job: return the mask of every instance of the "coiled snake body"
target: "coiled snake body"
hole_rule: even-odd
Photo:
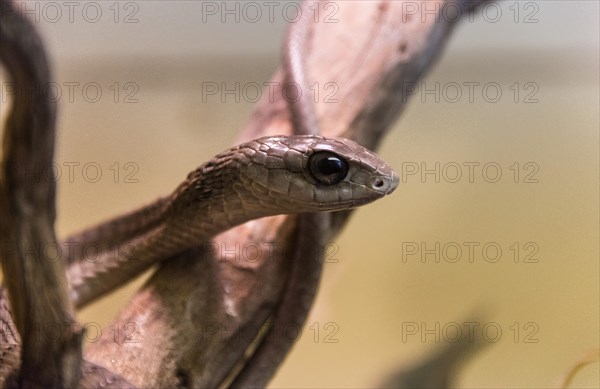
[[[220,232],[250,220],[271,215],[345,210],[371,202],[392,192],[398,185],[398,177],[389,166],[368,150],[351,140],[324,138],[318,135],[317,120],[307,101],[290,105],[297,135],[261,138],[230,149],[190,173],[187,178],[171,195],[127,215],[122,216],[67,238],[63,243],[70,294],[75,306],[80,307],[129,280],[160,260],[164,260],[201,244]],[[10,11],[2,22],[0,58],[12,77],[19,80],[19,85],[44,85],[49,78],[43,50],[39,47],[34,29],[18,12],[14,12],[12,2],[0,0],[2,8]],[[5,138],[21,132],[25,138],[46,131],[48,155],[51,159],[53,146],[54,116],[41,115],[49,106],[47,100],[15,100],[11,111],[32,120],[26,127],[14,119],[7,122]],[[0,383],[20,362],[15,331],[4,325],[12,331],[0,331]],[[93,386],[114,382],[115,376],[92,364],[85,362],[83,376]],[[5,296],[0,293],[0,323],[9,323],[10,316]],[[36,316],[33,304],[22,304],[24,321]],[[296,63],[301,45],[291,45],[289,63]],[[290,68],[292,75],[304,73],[300,62]],[[126,251],[114,250],[124,243],[129,247]],[[41,74],[40,80],[32,79],[28,73]],[[25,73],[21,67],[24,63],[32,67]],[[96,250],[91,253],[87,250],[91,244]]]

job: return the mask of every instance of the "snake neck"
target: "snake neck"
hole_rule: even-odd
[[[168,256],[205,242],[218,233],[249,220],[278,213],[276,208],[269,204],[267,190],[262,196],[257,195],[257,189],[250,178],[242,172],[244,168],[251,165],[253,161],[244,154],[244,147],[237,147],[219,155],[188,174],[186,180],[176,188],[172,194],[140,209],[108,221],[66,238],[63,242],[63,246],[67,263],[73,263],[86,259],[86,250],[93,246],[92,254],[129,242],[147,239],[153,242],[148,244]]]
[[[190,173],[187,178],[172,194],[164,215],[165,223],[164,232],[167,237],[177,236],[177,247],[182,248],[189,248],[205,242],[215,235],[232,227],[257,218],[281,213],[280,207],[275,206],[268,200],[268,191],[264,190],[260,193],[247,173],[248,169],[254,169],[251,165],[252,161],[244,154],[243,150],[238,147],[217,156],[212,160]]]

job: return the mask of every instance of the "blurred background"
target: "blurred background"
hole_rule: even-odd
[[[477,331],[489,345],[461,368],[456,385],[465,388],[528,388],[555,387],[561,376],[586,353],[599,347],[599,56],[599,6],[597,1],[565,1],[509,1],[494,3],[459,24],[443,56],[420,87],[432,93],[417,93],[378,153],[401,175],[401,185],[393,195],[356,212],[346,229],[331,245],[319,295],[303,334],[273,381],[270,387],[374,387],[398,368],[407,368],[462,333]],[[57,229],[60,237],[166,195],[195,167],[231,145],[254,107],[254,95],[206,95],[206,82],[228,87],[267,82],[278,66],[286,23],[281,2],[270,17],[266,2],[252,2],[262,13],[260,17],[243,2],[170,1],[26,2],[21,3],[36,19],[51,52],[60,98],[60,120],[56,158],[59,173]],[[79,313],[78,320],[106,326],[144,280],[137,281]],[[598,362],[582,369],[571,387],[596,388],[600,386]],[[11,94],[5,77],[0,76],[2,117]],[[216,15],[208,12],[207,5],[218,7]],[[229,16],[222,7],[240,10]]]

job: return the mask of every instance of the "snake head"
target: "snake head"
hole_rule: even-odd
[[[249,186],[279,206],[288,209],[287,213],[294,213],[318,211],[334,211],[352,208],[374,201],[394,191],[399,182],[398,175],[376,155],[354,141],[346,139],[331,139],[318,136],[272,136],[255,140],[242,147],[249,163],[242,168],[245,184]],[[259,201],[267,206],[266,202]]]

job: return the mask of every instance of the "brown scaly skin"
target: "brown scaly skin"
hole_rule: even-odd
[[[63,244],[66,263],[70,265],[68,272],[72,296],[76,305],[80,306],[138,274],[157,261],[182,252],[220,232],[251,219],[278,214],[349,209],[375,200],[394,190],[398,180],[397,175],[374,155],[352,141],[327,139],[314,136],[262,138],[231,149],[191,173],[186,181],[170,196],[123,217],[115,219],[67,239]],[[331,151],[344,158],[350,164],[347,179],[335,186],[318,186],[307,172],[307,162],[310,155],[319,150]],[[101,384],[120,383],[122,387],[126,382],[99,367],[84,362],[81,385],[93,387]],[[2,360],[4,369],[12,369],[21,356],[16,342],[3,341]],[[88,261],[82,249],[86,243],[93,243],[102,250],[101,261]],[[128,253],[126,258],[116,258],[113,248],[125,242],[136,249]],[[23,110],[18,101],[13,110]],[[9,318],[8,308],[3,308],[3,313]]]
[[[121,232],[123,239],[119,241],[111,231],[104,237],[105,225],[97,226],[70,241],[76,241],[81,249],[90,244],[102,244],[106,249],[98,256],[94,250],[92,259],[78,254],[69,259],[70,265],[67,271],[73,303],[79,308],[129,280],[159,261],[206,243],[214,235],[250,220],[273,215],[348,209],[374,201],[393,191],[399,182],[395,172],[375,155],[353,141],[341,139],[328,139],[317,136],[273,136],[259,139],[240,145],[222,153],[189,174],[187,178],[171,195],[120,219],[112,220],[106,224]],[[309,171],[308,162],[311,155],[321,151],[331,152],[347,161],[349,169],[345,178],[334,185],[323,185],[316,182]],[[140,223],[140,215],[146,224]]]

